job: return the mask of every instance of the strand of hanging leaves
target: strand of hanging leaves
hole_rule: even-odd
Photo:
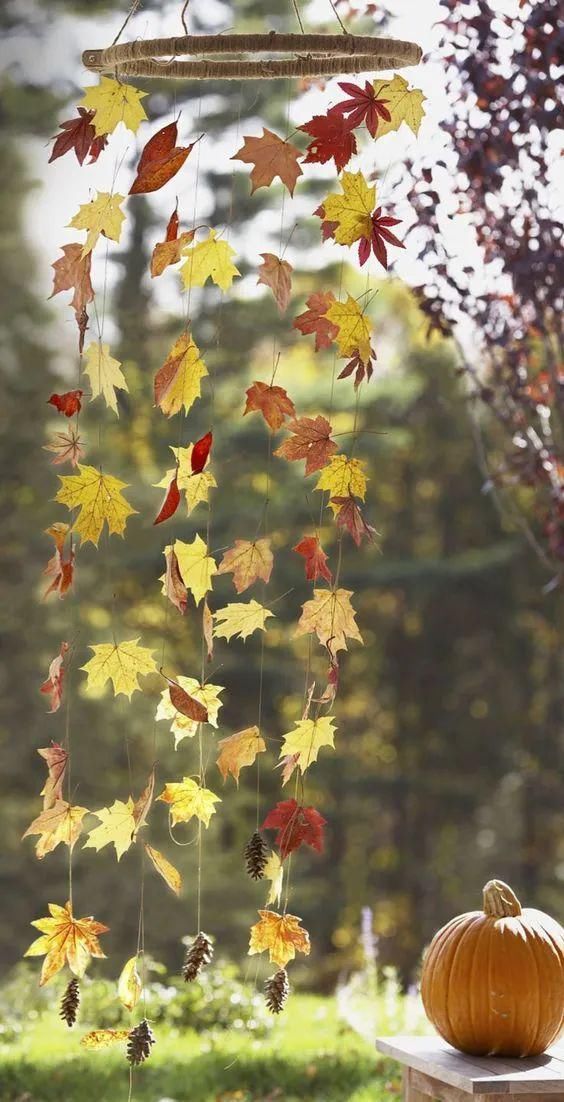
[[[249,165],[252,192],[279,179],[292,197],[305,164],[334,162],[340,190],[329,193],[314,213],[320,220],[322,238],[356,250],[361,267],[372,253],[384,268],[388,268],[388,248],[404,247],[395,232],[399,220],[378,204],[377,187],[360,172],[348,170],[361,131],[377,139],[405,124],[417,135],[423,115],[423,94],[398,75],[361,84],[339,83],[345,98],[297,128],[311,139],[304,155],[295,144],[265,128],[260,136],[247,136],[232,158]],[[321,852],[326,821],[318,811],[294,799],[279,801],[252,837],[245,854],[249,875],[271,881],[266,902],[251,930],[249,955],[266,952],[277,969],[265,986],[267,1005],[275,1014],[283,1007],[289,988],[286,967],[298,951],[308,955],[311,942],[298,917],[272,908],[280,902],[284,864],[303,844]],[[273,455],[290,462],[305,461],[305,477],[316,476],[315,489],[326,494],[340,534],[349,533],[357,546],[374,532],[363,516],[366,482],[363,462],[339,450],[330,422],[322,415],[300,417],[289,394],[272,380],[257,380],[248,388],[243,414],[260,413],[272,433],[289,432]],[[53,295],[70,290],[88,388],[53,394],[48,401],[68,423],[80,412],[84,397],[103,400],[117,414],[119,392],[128,390],[121,366],[101,339],[84,346],[89,323],[88,309],[96,306],[91,277],[92,253],[101,238],[118,243],[123,229],[125,197],[110,190],[81,205],[69,225],[86,234],[85,240],[62,246],[62,256],[54,261]],[[203,635],[210,651],[214,638],[245,640],[257,631],[265,632],[273,611],[254,599],[233,601],[212,612],[208,603],[215,574],[231,574],[237,595],[271,576],[272,552],[266,541],[237,539],[218,564],[198,533],[191,542],[176,540],[166,548],[163,592],[182,615],[192,601],[202,608]],[[120,477],[86,463],[77,427],[56,432],[47,446],[55,466],[70,464],[74,473],[62,475],[55,501],[71,510],[71,525],[58,521],[48,530],[55,550],[47,565],[48,591],[64,598],[73,588],[77,542],[98,545],[102,531],[123,536],[133,510]],[[41,811],[25,833],[39,836],[35,851],[40,859],[63,843],[72,849],[83,831],[85,816],[95,814],[99,824],[88,830],[85,845],[98,850],[113,844],[118,860],[139,839],[154,801],[154,772],[142,793],[93,813],[62,798],[69,753],[55,742],[39,751],[48,768]],[[349,591],[339,587],[340,561],[333,572],[317,531],[304,534],[293,550],[303,558],[306,580],[314,584],[313,597],[305,602],[294,635],[316,637],[329,661],[328,684],[319,702],[332,706],[338,689],[338,656],[350,639],[362,642]],[[345,362],[338,378],[353,377],[355,387],[373,374],[375,359],[366,301],[315,289],[292,325],[302,334],[314,337],[316,351],[332,347]],[[97,85],[88,88],[74,118],[64,122],[52,148],[51,161],[73,151],[80,164],[96,162],[120,123],[135,133],[146,117],[142,99],[148,94],[104,76]],[[44,957],[39,983],[46,984],[67,965],[71,973],[60,1014],[70,1026],[76,1019],[79,999],[78,982],[93,957],[104,957],[99,938],[109,928],[91,917],[76,918],[70,903],[49,905],[49,916],[34,922],[40,933],[25,955]],[[178,263],[184,288],[203,287],[209,279],[225,293],[239,274],[231,245],[211,226],[182,227],[177,206],[150,261],[154,279]],[[189,329],[179,335],[155,377],[155,403],[167,417],[189,411],[201,394],[201,381],[209,372]],[[92,656],[84,666],[87,690],[100,691],[107,684],[130,699],[142,676],[160,673],[153,653],[136,639],[119,641],[92,643]],[[209,467],[212,433],[174,450],[174,468],[162,479],[165,497],[154,523],[164,523],[174,516],[184,493],[189,513],[207,498],[216,481]],[[170,721],[177,742],[204,723],[217,728],[222,687],[180,675],[168,680],[156,716]],[[180,171],[200,137],[179,146],[177,121],[160,129],[144,146],[129,195],[159,191]],[[297,771],[296,797],[303,791],[303,777],[323,747],[334,747],[335,720],[318,709],[313,719],[307,711],[283,737],[280,754],[283,785]],[[157,799],[168,805],[172,825],[194,819],[206,828],[221,799],[198,778],[167,782]],[[217,763],[224,780],[251,765],[267,747],[257,726],[222,740]],[[148,1058],[154,1038],[145,1017],[132,1030],[97,1030],[82,1039],[88,1049],[116,1041],[125,1044],[132,1066]],[[257,281],[269,287],[282,314],[291,300],[291,265],[279,255],[263,253]],[[63,699],[69,644],[63,641],[41,688],[55,714]],[[135,955],[123,968],[117,990],[123,1004],[132,1010],[143,993]],[[211,944],[201,931],[184,959],[186,978],[192,979],[211,958]],[[155,869],[177,895],[181,889],[181,876],[166,856],[141,841]],[[276,831],[272,852],[266,851],[262,831]]]

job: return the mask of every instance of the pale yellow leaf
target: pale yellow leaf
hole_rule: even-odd
[[[119,361],[110,355],[109,345],[98,341],[92,341],[85,351],[84,371],[90,380],[92,400],[102,395],[108,407],[118,415],[116,389],[129,390]]]
[[[218,745],[220,750],[217,760],[217,765],[225,782],[228,775],[232,775],[238,785],[241,768],[252,765],[258,754],[266,750],[266,745],[257,726],[252,726],[219,741]]]
[[[69,228],[74,228],[87,230],[87,237],[82,252],[82,258],[92,251],[101,235],[116,242],[120,240],[122,226],[125,216],[121,209],[121,204],[125,197],[119,194],[112,194],[108,192],[99,192],[96,198],[85,204],[81,205],[69,224]]]
[[[209,374],[198,348],[189,332],[185,331],[173,344],[163,365],[157,372],[154,381],[155,404],[169,417],[183,409],[188,412],[196,400],[201,397],[201,380]]]
[[[279,855],[273,850],[269,856],[263,871],[263,877],[271,882],[266,902],[267,907],[273,904],[279,905],[282,891],[283,877],[283,866]]]
[[[102,690],[108,680],[111,680],[115,695],[122,693],[129,698],[139,688],[138,677],[159,671],[152,653],[149,649],[139,646],[139,639],[132,639],[119,644],[113,643],[89,645],[94,655],[81,669],[87,673],[87,690],[96,692]]]
[[[357,350],[361,359],[366,361],[370,358],[371,348],[371,331],[369,321],[357,301],[348,294],[346,302],[334,301],[330,304],[325,313],[326,319],[338,328],[338,332],[334,339],[341,356],[350,358]]]
[[[180,270],[182,281],[185,289],[192,287],[202,287],[209,278],[224,291],[228,290],[232,283],[234,277],[241,274],[233,263],[232,258],[236,253],[227,241],[218,239],[217,231],[210,229],[207,239],[189,247],[183,254],[186,259]]]
[[[361,172],[355,173],[344,171],[339,180],[343,194],[331,193],[323,200],[324,220],[336,223],[333,236],[338,243],[351,245],[362,237],[370,238],[372,228],[371,217],[376,205],[376,186],[368,184]]]
[[[158,799],[170,805],[172,822],[173,826],[179,822],[187,822],[194,816],[207,827],[210,821],[211,815],[216,812],[215,803],[221,802],[220,798],[208,789],[201,786],[190,777],[184,777],[181,782],[170,782],[166,784],[164,789]]]
[[[392,79],[377,79],[373,83],[376,98],[386,100],[385,106],[391,115],[391,121],[378,118],[377,138],[383,136],[391,131],[397,131],[404,121],[417,136],[425,112],[423,106],[426,98],[421,90],[415,89],[409,89],[408,81],[396,73]]]
[[[229,640],[233,637],[240,637],[243,641],[256,630],[266,630],[266,619],[274,615],[269,609],[252,599],[248,602],[231,603],[218,610],[213,614],[215,623],[214,636]]]
[[[64,800],[58,799],[34,819],[21,838],[33,835],[41,835],[35,847],[36,856],[41,859],[51,852],[61,843],[66,844],[72,849],[82,830],[82,820],[89,810],[83,807],[73,806]]]
[[[123,535],[128,517],[136,513],[121,492],[128,484],[94,467],[78,464],[78,474],[59,476],[61,485],[54,500],[67,506],[71,511],[79,510],[73,525],[73,531],[79,535],[83,543],[92,542],[97,546],[104,524],[107,523],[109,532]]]
[[[128,1011],[132,1011],[138,1003],[142,993],[142,982],[138,970],[138,957],[134,956],[126,962],[119,977],[117,993],[118,997],[122,1004]]]
[[[112,133],[121,122],[135,134],[141,122],[148,118],[140,101],[149,93],[137,89],[121,80],[101,76],[98,84],[87,88],[79,106],[95,112],[93,123],[97,137]]]
[[[182,881],[180,873],[164,855],[146,843],[145,850],[156,870],[165,882],[177,896],[181,893]]]
[[[298,765],[303,773],[313,763],[317,760],[319,750],[326,745],[334,749],[334,739],[335,727],[333,717],[319,716],[314,720],[307,719],[295,722],[295,730],[284,734],[280,754],[281,758],[291,755],[296,755]]]
[[[217,567],[214,559],[209,553],[206,545],[198,533],[192,542],[188,543],[181,540],[176,540],[172,548],[172,544],[164,549],[165,558],[174,550],[181,576],[185,586],[192,594],[197,606],[211,588],[213,576],[217,573]],[[160,580],[163,580],[163,592],[166,596],[166,575]]]
[[[89,832],[83,848],[93,848],[97,851],[110,844],[114,845],[118,861],[130,847],[133,841],[136,830],[136,822],[134,814],[134,801],[130,795],[126,803],[117,799],[110,807],[104,807],[93,813],[100,820],[100,824]]]
[[[363,642],[355,620],[355,613],[350,601],[353,592],[339,588],[335,590],[323,589],[314,589],[314,598],[304,603],[301,616],[295,632],[295,637],[314,632],[323,646],[327,647],[331,654],[335,655],[341,649],[347,650],[347,638]]]
[[[179,685],[193,698],[205,707],[208,713],[208,723],[216,729],[218,725],[218,714],[223,702],[218,698],[224,687],[207,682],[202,686],[200,682],[194,678],[180,675],[176,679]],[[197,733],[198,723],[176,710],[171,700],[168,687],[163,690],[156,714],[156,720],[168,720],[171,724],[170,729],[175,737],[175,748],[177,748],[182,739],[186,737],[192,737]]]

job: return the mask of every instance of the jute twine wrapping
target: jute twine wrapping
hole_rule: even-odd
[[[98,72],[109,71],[120,75],[175,79],[265,79],[289,77],[306,77],[397,68],[418,63],[422,52],[418,44],[387,38],[373,38],[369,36],[305,34],[281,34],[271,32],[266,34],[189,35],[173,38],[150,39],[118,44],[103,50],[86,50],[82,59],[86,68]],[[236,54],[293,53],[293,57],[285,59],[250,59],[178,61],[178,55]]]

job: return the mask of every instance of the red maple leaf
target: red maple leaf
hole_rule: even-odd
[[[357,151],[356,139],[347,120],[341,114],[329,112],[325,115],[317,115],[297,129],[310,135],[314,140],[307,146],[306,155],[303,159],[303,163],[320,163],[324,164],[333,158],[337,171],[341,171],[349,162],[351,158]]]
[[[244,414],[259,411],[268,425],[273,431],[277,431],[282,425],[287,417],[295,417],[295,405],[284,388],[274,385],[269,385],[256,380],[246,392],[247,399]]]
[[[325,292],[316,292],[309,296],[306,302],[308,309],[294,319],[293,326],[305,335],[315,333],[315,351],[330,347],[332,342],[339,332],[338,326],[331,322],[325,315],[330,306],[335,302],[335,298],[331,291]]]
[[[390,227],[398,225],[401,220],[382,214],[382,207],[377,207],[371,217],[371,232],[370,237],[362,237],[359,242],[359,259],[361,267],[368,260],[371,250],[382,266],[387,270],[388,262],[386,242],[402,249],[406,247],[391,231]]]
[[[386,106],[387,100],[376,98],[374,86],[367,80],[363,90],[360,86],[346,82],[339,82],[339,87],[350,97],[346,100],[342,101],[331,108],[329,113],[334,113],[346,118],[346,125],[353,129],[365,122],[368,130],[372,137],[376,136],[379,118],[389,122],[391,118],[391,114]]]
[[[299,805],[295,799],[290,799],[285,801],[278,802],[275,808],[270,811],[262,824],[261,829],[274,829],[278,831],[275,842],[279,848],[282,861],[303,844],[309,845],[318,852],[322,852],[324,840],[323,831],[326,821],[316,809]]]
[[[82,165],[87,155],[90,155],[90,163],[95,163],[107,143],[107,135],[97,136],[92,122],[95,112],[78,106],[78,117],[60,123],[61,133],[54,138],[54,143],[49,162],[50,163],[74,149],[78,162]]]
[[[175,473],[167,489],[163,503],[156,518],[153,523],[155,525],[162,523],[172,517],[175,513],[178,507],[180,500],[180,493],[177,482],[177,475]]]
[[[72,416],[81,410],[81,399],[83,394],[82,390],[77,389],[61,394],[53,393],[48,400],[48,404],[52,405],[61,413],[68,417]]]
[[[327,565],[328,557],[322,548],[319,540],[317,536],[304,536],[299,543],[292,547],[294,551],[303,556],[305,563],[305,575],[307,580],[315,582],[319,577],[323,577],[331,585],[333,578],[332,573],[330,569]]]
[[[213,439],[213,435],[211,431],[194,443],[191,454],[191,470],[194,475],[202,472],[206,465],[212,445]]]
[[[162,128],[147,142],[142,152],[137,168],[137,173],[129,194],[144,194],[158,190],[174,177],[182,166],[189,155],[195,143],[191,144],[187,147],[176,147],[176,141],[178,132],[177,123],[173,122]],[[169,237],[167,232],[167,240],[174,239]]]
[[[360,507],[352,495],[338,496],[330,499],[333,504],[340,506],[335,518],[337,526],[347,530],[352,537],[356,545],[360,546],[363,538],[372,541],[376,532],[374,528],[365,521]]]

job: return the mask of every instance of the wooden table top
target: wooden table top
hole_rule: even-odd
[[[529,1095],[533,1093],[564,1097],[564,1043],[557,1044],[540,1056],[519,1059],[469,1056],[459,1052],[437,1036],[393,1036],[377,1038],[376,1045],[379,1051],[403,1064],[426,1074],[442,1082],[472,1094]]]

